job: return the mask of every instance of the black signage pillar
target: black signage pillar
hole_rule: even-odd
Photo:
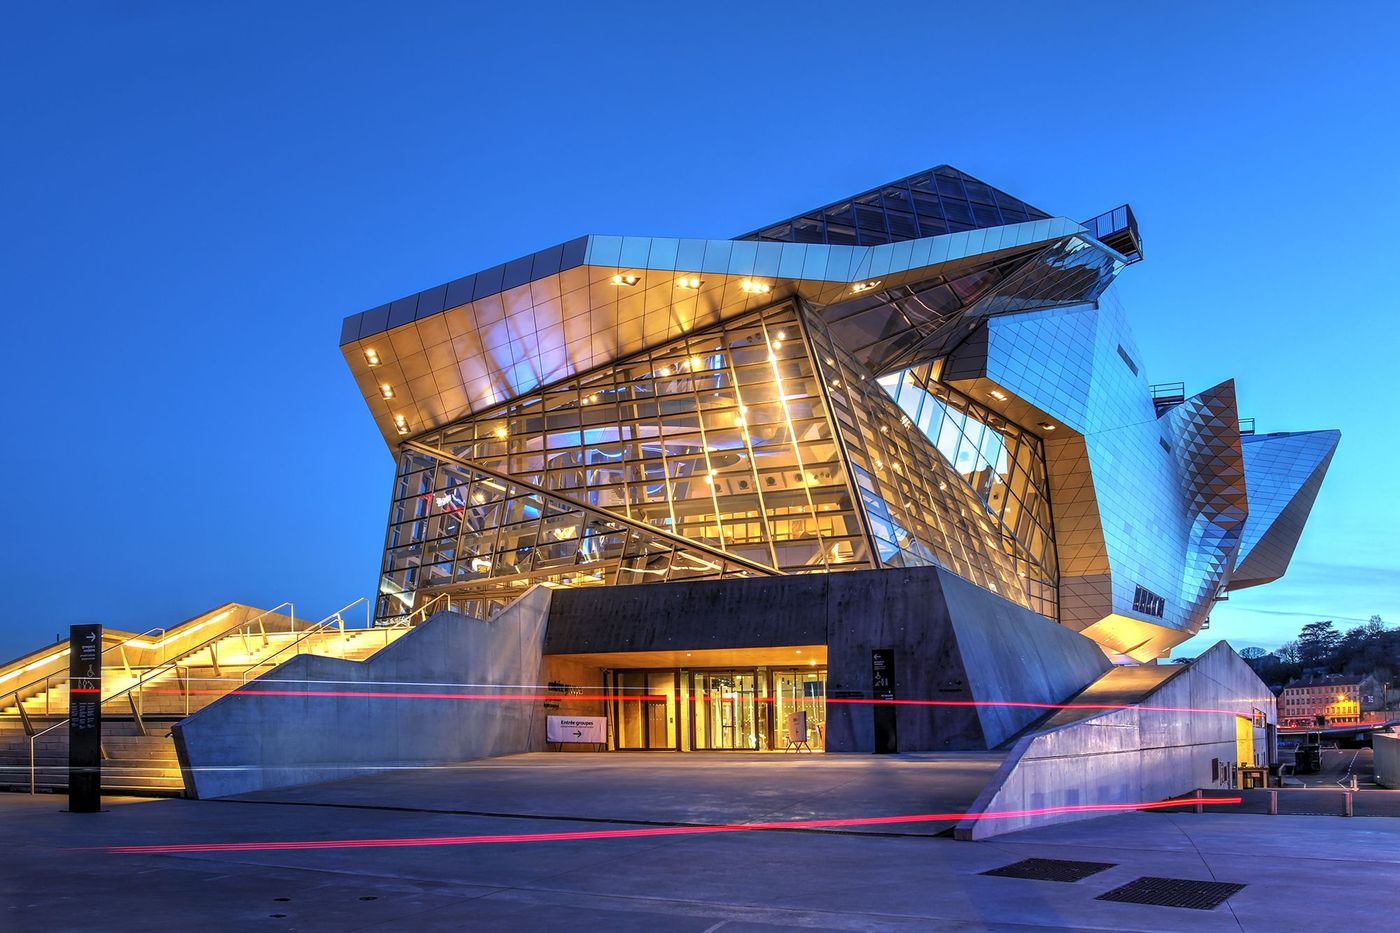
[[[884,754],[897,752],[896,706],[890,702],[896,699],[894,651],[890,649],[872,650],[872,685],[874,732],[874,753]]]
[[[99,812],[101,808],[100,792],[101,772],[101,677],[102,625],[71,625],[70,634],[69,724],[69,812]]]

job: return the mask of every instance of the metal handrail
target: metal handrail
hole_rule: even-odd
[[[115,650],[120,652],[124,669],[130,677],[131,666],[124,650],[138,640],[160,633],[163,637],[153,644],[143,645],[142,650],[161,649],[163,656],[166,643],[182,634],[179,630],[188,624],[203,617],[208,617],[205,622],[199,623],[192,631],[232,611],[239,604],[230,602],[172,628],[156,627],[138,634],[131,635],[103,649],[101,656],[105,657],[109,652]],[[65,671],[58,671],[16,687],[0,695],[0,709],[4,705],[3,701],[13,695],[23,720],[27,720],[20,694],[42,684],[45,693],[52,688],[48,681],[65,679],[70,675]],[[265,616],[285,606],[291,608],[291,602],[286,602],[261,614],[258,618]],[[195,648],[177,655],[177,659],[193,651],[201,650],[207,642]],[[162,656],[162,665],[167,660]],[[50,657],[56,658],[57,654]]]
[[[208,647],[237,629],[258,623],[260,632],[266,633],[261,620],[285,607],[288,608],[293,632],[295,628],[295,610],[292,602],[286,601],[249,619],[232,626],[193,648],[183,652],[175,658],[151,669],[134,683],[98,701],[100,706],[119,698],[145,686],[146,682],[165,673],[172,668],[177,670],[182,660]],[[36,792],[36,742],[38,738],[70,722],[71,716],[53,724],[42,730],[35,732],[29,727],[27,717],[22,717],[26,724],[26,731],[29,736],[30,754],[31,796]],[[134,702],[133,711],[140,731],[145,735],[144,724]]]
[[[293,640],[272,654],[255,662],[243,670],[243,682],[247,683],[252,671],[267,666],[276,658],[292,648],[299,648],[294,654],[300,654],[299,646],[307,639],[317,634],[321,634],[332,629],[338,629],[343,643],[345,628],[343,615],[346,611],[363,602],[366,604],[366,630],[371,629],[370,620],[370,611],[372,606],[367,597],[360,597],[299,633]]]
[[[27,715],[23,708],[23,699],[20,694],[42,685],[42,691],[46,693],[51,688],[49,681],[56,679],[65,679],[70,677],[69,671],[63,670],[48,674],[29,682],[19,685],[0,695],[0,710],[4,707],[6,698],[14,696],[22,721],[27,721]],[[165,628],[157,627],[138,634],[133,634],[122,640],[103,649],[98,658],[103,658],[110,652],[116,650],[122,653],[123,665],[129,673],[130,669],[125,656],[124,649],[131,642],[154,634],[168,632]],[[57,654],[50,656],[48,660],[56,658],[62,654],[62,650]]]

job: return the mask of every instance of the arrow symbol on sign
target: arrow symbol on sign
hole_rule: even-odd
[[[96,637],[95,633],[90,632],[87,636],[87,642],[91,642],[95,641]]]
[[[577,737],[581,737],[582,733],[581,731],[577,730],[573,734]]]

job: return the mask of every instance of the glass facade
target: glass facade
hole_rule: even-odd
[[[425,595],[452,591],[465,611],[485,618],[533,584],[594,585],[749,576],[764,570],[667,534],[654,533],[603,511],[592,509],[497,473],[410,449],[401,453],[391,509],[377,609],[381,621],[409,614]]]
[[[485,487],[450,493],[468,481],[468,467],[444,465],[429,478],[431,456],[412,449],[402,454],[385,568],[385,595],[509,576],[523,585],[540,578],[622,583],[712,575],[729,554],[781,573],[874,566],[794,305],[784,302],[512,402],[423,437],[422,445],[553,493],[556,511],[575,503],[677,536],[701,547],[676,551],[666,567],[623,564],[616,571],[618,532],[602,523],[594,536],[579,532],[577,510],[546,522],[536,497],[504,519],[484,511],[505,493]],[[471,521],[456,518],[465,507]]]
[[[845,245],[875,245],[1049,218],[1047,214],[946,164],[737,238],[788,242]]]
[[[1026,439],[1029,435],[932,378],[930,365],[878,380],[824,332],[820,323],[811,317],[812,338],[852,476],[866,514],[880,566],[941,565],[998,594],[1055,618],[1055,576],[1052,537],[1026,527],[1020,540],[1001,519],[1008,505],[1006,490],[1016,485],[1019,503],[1044,501],[1044,461],[1039,446]],[[1026,479],[1036,476],[1035,492],[1027,492]],[[1005,515],[1016,526],[1018,505]],[[1012,441],[1009,455],[1000,427]],[[987,431],[994,418],[998,428]]]
[[[820,322],[794,302],[781,302],[606,368],[520,398],[416,439],[401,455],[386,548],[379,613],[388,618],[409,611],[420,596],[449,590],[482,601],[484,609],[536,582],[607,585],[773,572],[796,573],[936,563],[1052,618],[1055,612],[1055,565],[1046,509],[1043,454],[1035,437],[935,381],[928,366],[880,382],[830,339]]]

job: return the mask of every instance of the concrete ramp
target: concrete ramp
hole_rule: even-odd
[[[411,767],[525,752],[533,742],[537,702],[476,702],[453,698],[463,684],[509,685],[491,690],[507,697],[539,684],[541,650],[552,589],[537,585],[488,622],[449,612],[437,614],[362,662],[300,654],[173,726],[172,731],[188,796],[219,797],[275,787],[322,782],[399,767]]]
[[[1105,804],[1132,804],[1163,800],[1202,788],[1228,788],[1228,766],[1266,752],[1267,729],[1254,727],[1257,712],[1270,724],[1277,722],[1274,695],[1223,640],[1188,665],[1119,668],[1108,672],[1038,730],[1021,738],[957,829],[958,839],[979,839],[1008,832],[1103,815],[1066,808]],[[978,813],[1022,813],[1018,816],[979,820]]]

